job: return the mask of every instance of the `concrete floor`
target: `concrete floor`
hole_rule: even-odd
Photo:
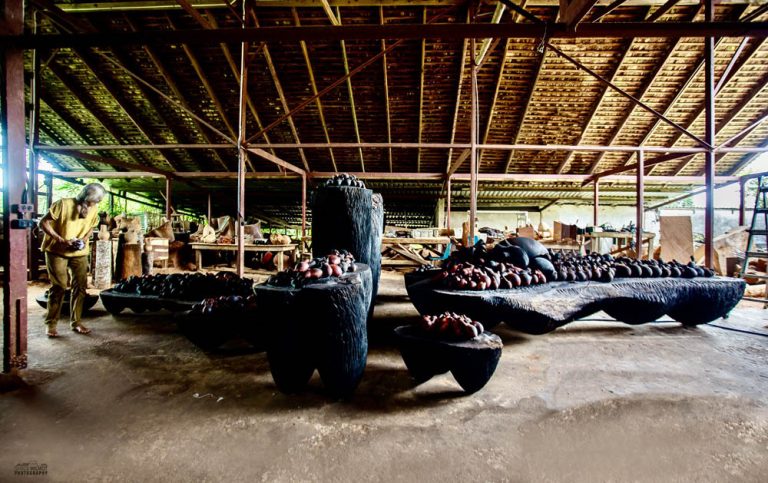
[[[386,340],[387,328],[412,321],[417,315],[406,296],[400,275],[385,274],[367,370],[354,399],[348,403],[327,400],[316,374],[307,393],[290,397],[275,391],[264,355],[235,344],[217,353],[204,353],[175,332],[175,325],[168,314],[109,316],[99,305],[86,323],[95,330],[92,336],[79,336],[64,330],[61,340],[45,339],[41,311],[32,300],[44,287],[31,287],[29,365],[23,376],[28,387],[0,393],[0,481],[13,481],[15,464],[34,462],[47,465],[48,477],[21,476],[17,480],[90,481],[567,481],[765,481],[768,470],[768,337],[707,326],[687,330],[672,322],[633,327],[616,323],[580,322],[544,336],[525,336],[500,327],[498,331],[506,346],[494,378],[477,394],[465,397],[448,374],[414,387],[398,354]],[[768,335],[766,311],[741,307],[718,325],[736,327]]]

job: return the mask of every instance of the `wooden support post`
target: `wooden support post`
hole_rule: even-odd
[[[594,187],[594,191],[593,214],[593,226],[599,226],[599,219],[598,215],[599,211],[599,180],[595,180]]]
[[[244,259],[245,255],[244,242],[245,202],[245,180],[247,156],[246,143],[246,106],[248,95],[247,87],[248,71],[248,52],[249,44],[242,41],[241,46],[239,96],[238,141],[238,176],[237,180],[238,190],[237,199],[238,203],[236,223],[237,235],[237,275],[241,277],[244,275]],[[247,2],[243,2],[243,7],[242,28],[247,28]]]
[[[739,226],[745,226],[746,215],[745,210],[746,212],[745,201],[745,190],[746,180],[740,178],[739,185]]]
[[[212,209],[211,194],[212,193],[208,192],[207,199],[207,221],[210,225],[210,221],[212,216]]]
[[[50,209],[52,204],[53,190],[53,177],[51,174],[47,174],[45,179],[46,187],[46,209]]]
[[[470,41],[471,63],[471,98],[470,127],[470,192],[469,239],[469,244],[474,244],[475,230],[475,223],[477,207],[477,139],[478,115],[477,83],[476,50],[476,41],[473,37]]]
[[[306,220],[307,196],[307,175],[306,173],[302,175],[302,212],[301,231],[302,241],[306,236]]]
[[[170,177],[166,177],[165,198],[165,215],[168,220],[171,220],[172,208],[171,196],[172,194],[172,180]]]
[[[640,150],[638,154],[637,184],[636,185],[637,194],[636,203],[637,212],[636,229],[636,255],[638,259],[642,259],[643,253],[643,248],[642,243],[643,239],[644,223],[644,164],[645,160],[644,151]],[[649,254],[649,258],[652,258],[652,254]]]
[[[110,218],[114,212],[115,205],[114,202],[114,194],[111,192],[108,193],[109,206]],[[49,178],[50,177],[46,177],[46,183]],[[51,205],[46,205],[49,206]]]
[[[3,198],[3,242],[0,253],[3,259],[3,372],[25,368],[27,364],[27,256],[27,229],[12,229],[11,220],[17,217],[12,214],[12,205],[21,204],[26,181],[24,71],[23,49],[8,46],[2,52],[2,109],[1,113],[3,140],[3,157],[4,161],[3,184],[5,190]],[[22,35],[24,27],[24,3],[20,1],[6,1],[3,7],[4,34]]]
[[[447,180],[447,187],[446,208],[447,212],[446,217],[446,229],[451,230],[451,191],[452,189],[450,176]]]
[[[715,93],[714,69],[715,65],[714,52],[714,39],[711,35],[704,38],[705,48],[705,65],[704,69],[705,79],[705,102],[706,106],[705,117],[705,140],[709,147],[705,155],[705,166],[704,170],[706,191],[705,220],[704,233],[704,264],[711,269],[714,268],[714,250],[713,246],[714,232],[714,186],[715,164],[715,154],[712,148],[715,142],[715,107],[714,103]],[[714,0],[705,0],[705,22],[713,22],[714,12]]]

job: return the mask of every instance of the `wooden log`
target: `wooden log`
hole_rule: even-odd
[[[92,278],[93,284],[96,288],[103,289],[107,288],[111,286],[112,276],[112,242],[109,240],[97,240],[94,244],[93,265],[94,265]]]
[[[357,272],[344,274],[340,279],[311,285],[302,288],[256,285],[255,291],[263,322],[268,360],[275,383],[280,390],[287,393],[297,392],[303,389],[317,367],[324,384],[330,395],[337,398],[348,398],[357,386],[365,368],[368,348],[366,322],[372,287],[371,269],[363,264],[357,264]]]
[[[447,341],[423,336],[415,326],[402,326],[395,329],[399,349],[409,371],[418,383],[424,382],[434,376],[449,371],[466,393],[474,393],[486,385],[495,371],[502,352],[503,344],[497,335],[486,332],[473,339],[465,341]]]
[[[115,275],[118,280],[122,280],[132,276],[142,276],[142,265],[141,261],[142,257],[141,249],[140,245],[132,244],[121,244],[118,253],[118,258],[117,265],[119,268]]]

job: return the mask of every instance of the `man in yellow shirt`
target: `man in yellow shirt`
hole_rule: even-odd
[[[105,189],[97,182],[85,186],[75,198],[64,198],[53,203],[48,212],[40,222],[40,226],[45,235],[42,245],[42,250],[45,254],[46,266],[52,286],[49,291],[47,311],[45,319],[48,337],[59,337],[56,328],[60,314],[63,297],[68,286],[68,272],[71,272],[72,287],[70,302],[70,325],[72,330],[80,334],[87,334],[91,331],[80,323],[87,285],[88,262],[87,258],[92,231],[99,222],[97,205],[105,196]]]

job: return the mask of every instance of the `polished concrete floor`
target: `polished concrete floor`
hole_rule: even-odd
[[[236,343],[216,353],[204,353],[175,332],[175,325],[169,314],[110,316],[98,305],[86,322],[95,332],[86,337],[63,330],[61,340],[44,338],[43,313],[30,297],[29,369],[23,372],[24,388],[4,388],[0,394],[0,481],[294,481],[767,481],[768,454],[768,312],[754,308],[737,308],[729,319],[689,330],[673,322],[634,326],[592,320],[576,323],[544,336],[528,336],[499,328],[505,347],[496,375],[481,392],[465,397],[448,374],[415,387],[387,336],[389,328],[417,318],[397,274],[385,274],[365,376],[353,400],[344,403],[327,399],[315,374],[306,394],[287,396],[278,392],[271,379],[265,355]],[[47,464],[47,476],[13,476],[16,465],[26,463]],[[32,286],[31,296],[41,293],[43,286]]]

